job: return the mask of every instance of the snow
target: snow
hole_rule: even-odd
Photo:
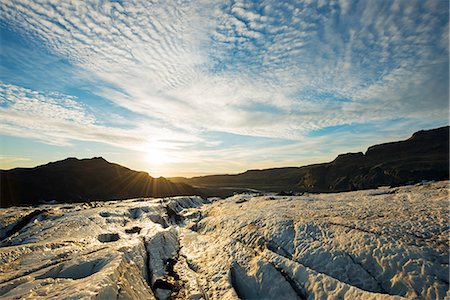
[[[411,186],[330,194],[307,194],[300,196],[284,196],[245,194],[223,199],[205,200],[199,197],[176,197],[160,199],[133,199],[121,201],[46,205],[36,207],[0,209],[0,299],[47,299],[51,298],[78,299],[336,299],[399,299],[403,298],[432,299],[449,299],[449,274],[448,181],[434,183],[430,182]]]

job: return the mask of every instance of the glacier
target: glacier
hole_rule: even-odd
[[[449,250],[448,237],[449,181],[441,181],[398,187],[382,187],[377,189],[329,194],[305,194],[297,196],[279,196],[271,194],[241,194],[225,199],[192,197],[147,198],[118,201],[44,205],[33,207],[16,207],[0,209],[0,298],[5,299],[358,299],[449,299]]]

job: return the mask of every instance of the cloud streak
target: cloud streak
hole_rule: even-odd
[[[193,142],[198,142],[199,138],[177,132],[173,132],[149,125],[127,129],[102,125],[96,119],[75,97],[57,93],[43,93],[8,84],[0,83],[0,116],[2,120],[0,127],[0,133],[6,135],[19,136],[33,138],[51,144],[62,146],[70,145],[73,140],[100,142],[114,146],[137,151],[146,151],[150,144],[164,143],[169,148],[179,145],[187,145]]]

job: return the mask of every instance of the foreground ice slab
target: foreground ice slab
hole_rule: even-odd
[[[198,197],[178,197],[162,199],[139,199],[101,203],[40,206],[36,208],[13,208],[0,210],[0,298],[59,299],[312,299],[444,299],[449,286],[448,203],[448,181],[420,185],[343,193],[294,196],[271,196],[239,195],[223,200],[206,201]]]

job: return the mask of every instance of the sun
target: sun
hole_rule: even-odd
[[[155,148],[150,148],[147,150],[146,157],[147,161],[152,165],[157,166],[162,165],[168,162],[168,157],[164,150],[163,149]]]

